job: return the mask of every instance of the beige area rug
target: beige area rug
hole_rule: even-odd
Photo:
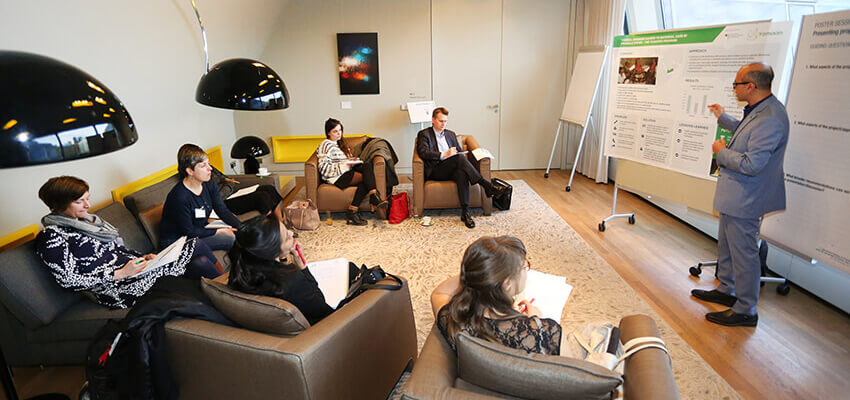
[[[526,246],[535,270],[566,277],[566,282],[574,287],[561,318],[564,334],[592,322],[610,322],[616,325],[623,316],[639,313],[648,315],[655,319],[672,356],[675,379],[683,399],[736,399],[740,397],[656,312],[536,193],[523,180],[509,182],[514,186],[511,211],[494,211],[492,216],[483,216],[480,209],[472,209],[477,227],[471,230],[466,228],[459,219],[459,210],[426,210],[425,215],[433,217],[435,224],[429,227],[420,226],[418,219],[410,218],[396,226],[377,219],[369,213],[360,213],[370,222],[366,227],[347,226],[342,213],[334,213],[332,226],[326,224],[327,215],[321,215],[323,223],[317,231],[301,231],[299,240],[309,261],[344,257],[359,264],[380,265],[387,271],[407,278],[409,282],[420,350],[435,321],[430,306],[430,293],[443,280],[458,273],[463,252],[471,242],[483,235],[511,235],[520,238]],[[396,193],[406,191],[412,202],[411,183],[396,186]],[[303,188],[296,198],[305,198]]]

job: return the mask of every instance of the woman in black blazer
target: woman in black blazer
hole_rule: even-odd
[[[236,239],[229,253],[232,267],[227,284],[234,289],[247,293],[280,298],[289,302],[296,306],[306,318],[310,324],[314,324],[333,312],[333,308],[327,304],[317,282],[309,270],[300,254],[298,246],[291,231],[272,215],[262,217],[257,217],[243,224],[235,234]]]

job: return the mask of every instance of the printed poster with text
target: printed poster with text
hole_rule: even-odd
[[[612,67],[609,72],[610,86],[605,143],[605,154],[668,169],[700,178],[711,179],[715,168],[711,145],[718,137],[725,137],[728,142],[732,133],[717,126],[717,118],[707,109],[710,104],[721,104],[731,116],[742,119],[743,107],[739,106],[732,89],[732,83],[739,68],[751,62],[766,62],[772,65],[775,73],[773,88],[782,87],[783,70],[792,26],[791,22],[772,23],[763,22],[620,36],[614,38]]]
[[[782,243],[799,253],[850,274],[850,160],[850,109],[848,105],[850,90],[850,10],[804,16],[788,97],[787,110],[790,122],[790,133],[784,163],[786,194],[786,211],[765,216],[760,233],[770,241]]]

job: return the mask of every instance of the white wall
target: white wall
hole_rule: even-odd
[[[226,161],[230,146],[235,139],[233,112],[199,105],[194,100],[195,87],[203,72],[204,60],[200,31],[189,1],[123,1],[89,0],[84,1],[0,0],[0,49],[32,52],[55,58],[79,67],[105,84],[123,101],[137,126],[139,141],[131,147],[106,155],[81,160],[30,167],[0,169],[0,179],[4,184],[4,190],[0,191],[0,236],[38,222],[47,209],[37,198],[38,187],[50,177],[65,174],[72,174],[87,180],[91,187],[91,197],[95,205],[111,202],[110,190],[176,163],[176,150],[182,143],[192,142],[206,148],[222,144]],[[269,34],[286,3],[274,0],[210,1],[199,0],[198,6],[207,30],[211,63],[234,57],[258,58]],[[280,71],[274,60],[263,60],[275,70]]]
[[[280,112],[270,113],[236,112],[236,136],[254,135],[268,140],[269,136],[323,135],[323,123],[330,116],[343,122],[346,134],[368,133],[388,139],[394,147],[400,159],[397,166],[402,172],[410,170],[413,144],[419,127],[410,124],[407,113],[400,110],[400,105],[407,102],[431,99],[431,47],[430,0],[362,0],[358,1],[325,0],[321,1],[291,1],[284,8],[260,57],[275,69],[285,82],[291,96],[291,107]],[[378,32],[380,95],[340,96],[338,79],[336,33]],[[303,163],[277,164],[268,156],[264,165],[273,171],[288,171],[299,175],[303,174]],[[342,111],[340,101],[351,101],[352,109]]]

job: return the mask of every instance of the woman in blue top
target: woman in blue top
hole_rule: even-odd
[[[224,203],[215,182],[211,180],[212,171],[207,154],[198,146],[191,144],[185,144],[178,150],[178,171],[182,178],[169,193],[164,204],[160,226],[161,247],[168,246],[181,236],[198,237],[214,250],[229,250],[235,239],[234,232],[241,224]],[[231,226],[230,228],[209,229],[205,228],[213,210],[222,221]]]

